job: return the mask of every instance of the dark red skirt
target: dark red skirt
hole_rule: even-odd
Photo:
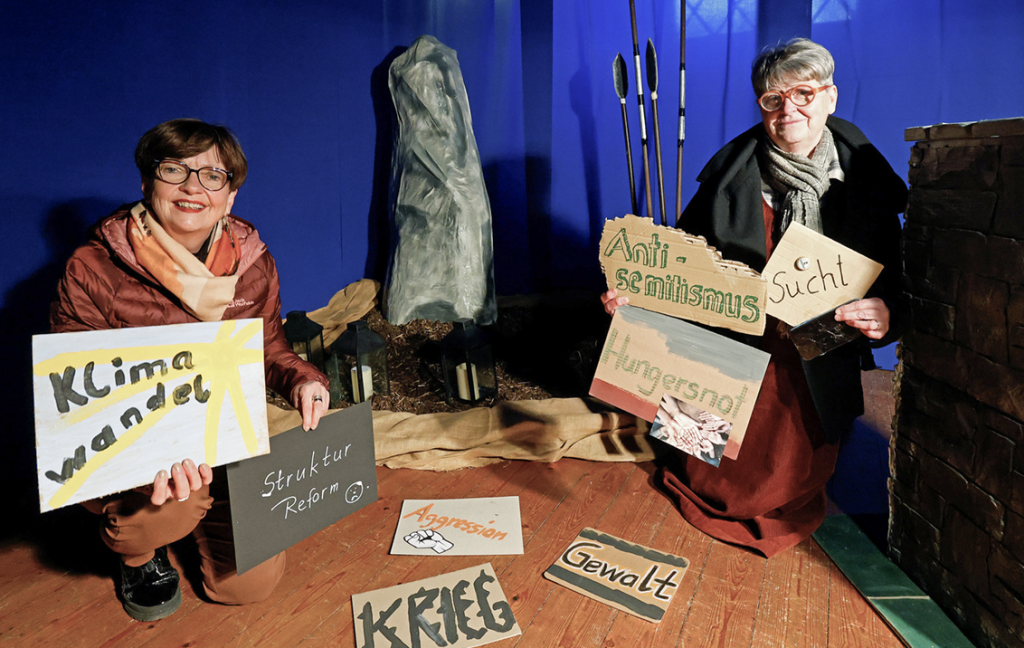
[[[685,519],[694,526],[716,539],[750,548],[770,557],[806,539],[823,522],[827,504],[825,487],[834,469],[839,446],[826,443],[795,346],[778,332],[776,320],[769,318],[761,348],[772,355],[737,460],[723,458],[718,468],[674,449],[678,460],[661,469],[654,479],[674,501]]]

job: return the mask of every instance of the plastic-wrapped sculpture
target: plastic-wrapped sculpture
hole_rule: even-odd
[[[389,87],[398,117],[391,177],[390,202],[395,242],[389,267],[385,314],[390,322],[399,326],[417,318],[448,322],[467,317],[483,325],[495,322],[497,312],[494,291],[491,213],[471,120],[468,98],[455,52],[431,36],[422,36],[390,66]]]

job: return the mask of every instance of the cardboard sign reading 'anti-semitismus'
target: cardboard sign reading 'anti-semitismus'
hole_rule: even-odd
[[[398,555],[505,555],[523,553],[522,531],[518,496],[509,497],[419,500],[405,500],[390,553]]]
[[[762,335],[765,325],[764,316],[766,285],[762,276],[742,263],[724,260],[719,252],[708,246],[704,238],[690,235],[676,229],[655,225],[651,219],[628,215],[606,221],[600,244],[600,260],[606,276],[608,287],[616,289],[620,296],[628,297],[632,305],[680,318],[750,334]]]
[[[381,647],[448,646],[455,648],[469,648],[520,635],[521,632],[491,565],[484,564],[439,576],[354,595],[352,601],[357,648]]]
[[[371,407],[369,401],[322,417],[316,429],[305,431],[300,426],[271,437],[271,454],[229,465],[227,470],[237,572],[242,573],[332,524],[378,500]]]
[[[185,459],[214,466],[269,452],[263,356],[263,320],[249,319],[33,336],[33,378],[40,510],[45,511],[152,483],[157,472]]]
[[[687,559],[628,542],[586,527],[543,576],[579,593],[631,614],[656,623],[662,619],[689,566]]]
[[[684,321],[631,306],[622,306],[615,311],[589,394],[649,421],[654,421],[665,393],[730,422],[731,430],[724,456],[735,459],[750,418],[770,356],[766,353]]]
[[[883,269],[882,265],[798,223],[789,226],[762,272],[768,286],[767,313],[793,326],[798,325],[849,301],[859,299],[864,296]]]

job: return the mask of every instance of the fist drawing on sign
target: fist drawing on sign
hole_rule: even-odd
[[[428,548],[432,549],[439,554],[446,552],[454,546],[451,542],[447,541],[441,534],[430,529],[415,531],[404,537],[405,541],[412,546],[418,548]]]

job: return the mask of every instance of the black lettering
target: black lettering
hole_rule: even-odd
[[[164,406],[165,404],[165,388],[163,383],[158,383],[156,389],[156,393],[148,399],[147,406],[150,411],[154,411]]]
[[[209,399],[211,394],[209,390],[202,390],[202,377],[200,373],[193,381],[193,387],[196,399],[199,403],[206,403]]]
[[[55,403],[59,412],[64,413],[70,412],[69,401],[77,405],[81,406],[85,405],[88,401],[86,397],[79,394],[72,389],[72,385],[75,375],[75,371],[74,367],[67,367],[64,371],[63,376],[56,373],[50,373],[49,375],[54,392]]]
[[[441,589],[440,594],[441,601],[437,611],[441,614],[445,630],[445,637],[449,643],[455,643],[459,637],[457,629],[454,606],[452,600],[452,594],[449,588],[446,587]]]
[[[479,615],[482,616],[486,627],[497,632],[507,632],[515,622],[510,606],[506,601],[500,601],[495,604],[493,610],[488,601],[489,592],[483,587],[486,583],[496,581],[482,569],[480,574],[473,583],[477,596],[477,601],[480,607]],[[498,611],[504,622],[500,624],[496,622],[493,611]]]
[[[133,416],[137,419],[135,422],[137,424],[142,422],[143,418],[138,409],[133,407],[125,412],[120,419],[123,426],[126,430],[130,428],[132,424],[131,420]]]
[[[92,375],[95,363],[90,361],[85,367],[84,376],[84,385],[86,393],[89,397],[96,398],[100,398],[106,396],[110,391],[110,387],[106,385],[103,389],[98,389],[95,387]]]
[[[124,372],[119,369],[115,373],[115,385],[119,387],[125,384]],[[116,356],[112,361],[112,365],[116,368],[122,366],[122,359]]]
[[[670,587],[673,588],[678,587],[678,584],[672,580],[677,574],[677,570],[672,570],[667,577],[654,579],[654,582],[658,583],[659,585],[653,596],[659,599],[667,601],[671,599],[671,595],[665,595],[663,592],[666,587]]]
[[[175,388],[172,393],[172,399],[175,405],[181,405],[187,402],[192,391],[192,388],[190,384],[186,383]]]
[[[73,458],[65,458],[62,465],[61,474],[58,474],[52,471],[46,471],[45,476],[53,481],[63,484],[74,475],[75,469],[74,465],[75,461]]]
[[[819,272],[824,290],[827,290],[827,286],[825,284],[825,277],[831,278],[834,288],[839,288],[833,273],[827,273],[823,270],[820,259],[817,261]]]
[[[155,369],[159,367],[161,375],[166,375],[168,371],[166,364],[162,359],[151,362],[144,362],[134,366],[130,370],[131,383],[136,385],[141,379],[141,373],[145,371],[147,380],[153,378],[155,374]]]
[[[192,355],[190,351],[182,351],[175,355],[172,361],[172,368],[181,370],[179,369],[185,368],[190,370],[194,368],[192,360]]]
[[[438,595],[438,589],[425,590],[422,586],[418,592],[410,595],[407,599],[410,637],[412,648],[421,648],[420,629],[438,646],[443,646],[447,645],[439,633],[440,623],[432,624],[423,616],[423,612],[431,608]]]
[[[475,640],[483,637],[487,631],[484,627],[478,630],[473,628],[469,625],[469,619],[465,611],[474,604],[473,600],[464,598],[465,592],[469,585],[469,581],[460,581],[453,589],[453,599],[458,627],[468,639]]]
[[[103,430],[92,439],[91,448],[94,452],[101,452],[111,446],[116,440],[111,427],[109,425],[104,426]]]
[[[373,621],[373,613],[371,603],[366,602],[361,613],[356,617],[363,621],[363,632],[365,640],[364,648],[375,648],[374,636],[378,632],[390,641],[390,648],[410,648],[397,636],[395,627],[385,625],[392,614],[397,610],[401,603],[401,599],[397,599],[386,611],[381,614],[376,622]]]

